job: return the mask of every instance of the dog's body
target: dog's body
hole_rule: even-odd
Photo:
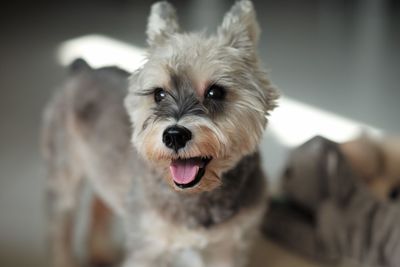
[[[48,163],[50,192],[52,197],[53,239],[55,266],[76,266],[71,250],[70,232],[77,201],[77,190],[83,177],[87,178],[103,201],[124,221],[127,245],[123,266],[230,266],[243,266],[246,258],[244,253],[249,246],[265,209],[265,178],[261,168],[257,147],[267,121],[266,116],[275,105],[276,92],[259,67],[255,49],[259,33],[250,1],[243,1],[236,4],[226,16],[217,36],[207,38],[201,35],[179,34],[174,9],[166,2],[153,5],[148,28],[150,53],[144,67],[133,74],[125,102],[126,112],[123,105],[128,74],[115,68],[93,69],[80,59],[72,65],[73,72],[66,84],[49,105],[45,113],[44,136],[45,157]]]
[[[396,267],[400,266],[400,212],[397,200],[391,201],[383,201],[377,197],[363,178],[359,176],[360,170],[354,168],[353,161],[342,152],[343,146],[320,136],[316,136],[293,150],[290,154],[282,180],[283,194],[286,200],[273,203],[263,226],[266,233],[274,240],[311,259],[321,261],[335,266]],[[348,144],[354,147],[358,143]]]

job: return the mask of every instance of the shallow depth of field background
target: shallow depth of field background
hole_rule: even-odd
[[[92,34],[97,34],[140,47],[145,47],[145,29],[151,1],[117,0],[103,0],[65,1],[39,1],[4,3],[0,9],[0,122],[0,266],[15,267],[46,266],[46,226],[44,191],[45,173],[38,146],[41,111],[51,94],[64,78],[66,73],[58,58],[60,45],[65,41]],[[400,133],[400,51],[400,2],[395,0],[336,0],[308,0],[254,1],[262,31],[259,48],[263,64],[270,70],[270,77],[286,98],[317,113],[326,114],[377,129],[382,132],[392,134]],[[288,148],[287,137],[297,141],[303,130],[312,129],[320,123],[289,109],[279,121],[274,121],[274,126],[286,125],[281,133],[286,135],[286,140],[280,139],[279,132],[268,132],[262,145],[265,165],[273,183],[277,178]],[[181,25],[185,30],[201,30],[208,27],[210,33],[214,31],[233,2],[232,0],[183,0],[171,2],[177,7]],[[324,129],[341,136],[344,130],[338,126],[334,129]],[[335,128],[335,123],[323,122]]]

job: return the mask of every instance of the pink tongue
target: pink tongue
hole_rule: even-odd
[[[197,174],[200,167],[199,168],[199,163],[191,160],[179,160],[177,161],[173,161],[170,166],[170,170],[174,181],[179,184],[187,184],[193,181],[195,178]]]

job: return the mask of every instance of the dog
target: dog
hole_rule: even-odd
[[[263,225],[264,232],[275,241],[308,258],[330,266],[364,266],[397,267],[400,261],[400,212],[398,206],[398,200],[385,201],[377,195],[376,191],[360,175],[360,169],[355,168],[353,159],[363,163],[364,158],[350,159],[343,151],[343,145],[317,135],[300,146],[293,149],[289,156],[282,178],[282,194],[278,199],[271,201],[270,208]],[[366,143],[358,143],[359,139],[345,143],[346,149],[355,148],[352,155],[358,156],[365,155],[356,153],[363,150],[369,151],[370,147],[361,147]]]
[[[94,69],[81,59],[71,65],[71,75],[46,108],[44,115],[43,136],[43,151],[47,165],[51,220],[51,235],[53,254],[53,266],[62,267],[80,266],[73,253],[71,237],[78,203],[78,193],[83,181],[89,181],[98,197],[123,221],[126,243],[122,267],[198,266],[231,267],[245,266],[246,255],[257,232],[266,208],[266,178],[261,166],[258,145],[268,121],[268,115],[277,105],[278,93],[261,66],[257,53],[257,44],[260,32],[253,5],[250,1],[243,0],[236,3],[225,16],[216,34],[209,36],[199,33],[182,33],[178,25],[175,8],[167,2],[159,2],[152,5],[147,27],[148,49],[147,60],[142,67],[130,75],[122,70],[110,67]]]

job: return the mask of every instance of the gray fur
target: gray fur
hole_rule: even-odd
[[[150,46],[156,45],[161,43],[171,35],[179,31],[179,28],[175,9],[172,5],[165,1],[161,1],[163,2],[158,2],[152,5],[150,14],[146,33],[148,37],[148,42]]]
[[[205,110],[196,96],[193,92],[193,86],[189,78],[185,77],[185,75],[178,75],[171,73],[171,87],[173,90],[168,94],[166,99],[162,103],[154,108],[154,115],[156,119],[160,119],[173,118],[178,121],[184,116],[205,116],[206,114]]]
[[[346,266],[395,267],[400,266],[400,213],[399,204],[394,202],[383,202],[376,198],[354,173],[340,149],[339,145],[321,137],[317,137],[312,139],[293,151],[288,164],[289,171],[284,179],[285,191],[288,200],[286,204],[274,205],[267,216],[264,226],[266,231],[270,236],[301,253],[311,258],[333,263],[346,262]]]
[[[263,200],[265,184],[258,155],[249,156],[240,161],[234,169],[224,175],[222,187],[213,191],[194,195],[180,193],[170,189],[169,185],[143,162],[131,148],[129,140],[129,121],[124,110],[122,109],[125,75],[119,75],[111,69],[89,70],[73,75],[66,83],[65,88],[57,94],[54,100],[46,111],[44,131],[46,140],[46,158],[49,165],[49,184],[54,206],[51,213],[74,214],[76,203],[68,205],[69,209],[63,210],[64,204],[58,202],[69,198],[72,193],[60,184],[70,185],[77,188],[79,182],[84,175],[92,175],[92,170],[86,169],[97,166],[95,172],[99,177],[88,177],[94,184],[98,194],[103,195],[102,191],[111,183],[121,184],[119,192],[109,191],[112,195],[104,199],[111,207],[115,206],[112,199],[121,197],[117,195],[125,191],[128,206],[134,209],[128,218],[134,223],[138,218],[137,208],[142,209],[140,202],[130,203],[130,194],[137,194],[132,198],[137,201],[136,196],[145,194],[149,205],[166,219],[176,224],[182,224],[190,228],[207,228],[223,223],[233,217],[242,209],[250,208]],[[74,152],[80,154],[77,158],[70,158],[74,153],[67,152],[75,146],[68,145],[77,140],[84,140],[85,146]],[[79,174],[75,181],[66,176],[58,176],[64,168],[71,176],[71,171],[76,170]],[[139,185],[131,179],[137,177],[143,178],[143,184]],[[110,80],[115,80],[115,88],[107,88]],[[76,128],[77,132],[69,128],[71,121]],[[63,194],[58,193],[54,190],[64,190]],[[92,155],[91,158],[85,158],[85,155]],[[138,188],[143,190],[137,193]],[[60,241],[54,240],[54,244]],[[68,160],[63,159],[66,155]]]
[[[254,52],[254,46],[256,46],[258,42],[260,33],[260,29],[258,24],[256,20],[256,16],[253,5],[250,1],[238,1],[232,8],[228,14],[224,18],[222,24],[219,29],[219,34],[225,36],[226,39],[231,46],[242,49],[247,49],[252,52]]]
[[[111,192],[118,194],[123,191],[124,185],[121,181],[115,185],[112,177],[119,175],[115,170],[120,169],[122,165],[129,166],[128,162],[130,153],[125,141],[130,135],[128,119],[126,113],[121,105],[127,83],[128,73],[116,68],[103,68],[95,71],[82,62],[78,64],[84,68],[75,68],[61,88],[55,94],[52,100],[46,107],[43,118],[42,144],[44,158],[47,164],[48,180],[48,199],[51,224],[49,228],[51,244],[52,266],[77,266],[77,260],[72,253],[72,233],[74,218],[76,213],[80,190],[83,178],[91,178],[95,176],[95,172],[102,173],[97,179],[109,187]],[[86,153],[90,150],[97,151],[88,158]],[[108,158],[103,158],[106,154]]]
[[[73,217],[76,207],[75,195],[83,177],[87,178],[103,201],[124,221],[127,239],[125,267],[132,266],[176,266],[187,251],[198,256],[201,266],[242,266],[246,260],[246,252],[257,230],[261,215],[265,207],[265,178],[261,168],[257,147],[267,122],[266,114],[275,107],[278,95],[259,64],[255,47],[257,37],[253,6],[249,1],[239,1],[226,16],[218,34],[213,36],[179,33],[174,9],[166,2],[153,4],[147,31],[150,45],[150,52],[146,64],[131,76],[128,94],[124,100],[127,74],[112,68],[93,69],[81,60],[72,66],[74,71],[47,108],[44,120],[44,137],[45,157],[48,165],[50,190],[56,199],[53,218]],[[199,157],[212,157],[199,184],[189,189],[178,189],[172,181],[169,166],[172,159]],[[178,151],[172,151],[163,144],[161,136],[167,127],[178,123],[193,132],[193,137],[184,148]],[[55,223],[58,232],[52,236],[59,255],[54,266],[75,266],[73,258],[67,245],[59,238],[68,226],[62,223]],[[204,97],[206,89],[214,82],[227,89],[226,98],[219,108],[212,108]],[[155,103],[153,92],[157,88],[162,88],[169,94],[161,103]],[[234,33],[239,33],[233,42]]]
[[[222,223],[228,220],[237,214],[240,209],[247,208],[257,204],[263,199],[263,195],[265,191],[265,180],[259,165],[260,161],[258,154],[253,154],[242,159],[235,168],[224,174],[221,187],[211,192],[206,192],[194,195],[188,194],[182,194],[169,190],[164,190],[166,185],[161,179],[150,179],[146,180],[146,187],[148,191],[150,201],[167,219],[172,221],[177,224],[184,224],[191,228],[203,227],[208,228]]]

